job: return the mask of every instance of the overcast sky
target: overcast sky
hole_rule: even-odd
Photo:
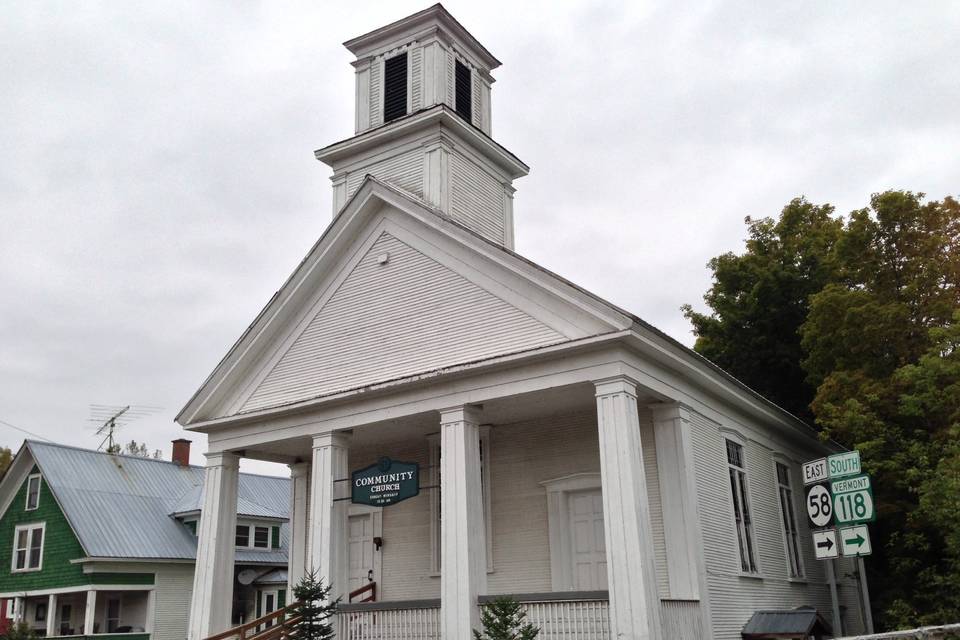
[[[184,434],[172,418],[304,255],[331,219],[329,169],[313,159],[313,150],[352,135],[354,78],[343,41],[426,7],[426,2],[48,2],[3,2],[0,22],[0,420],[60,442],[96,448],[88,404],[155,405],[164,410],[129,425],[121,435],[169,452],[169,441]],[[517,251],[637,314],[689,345],[693,341],[679,305],[698,304],[711,279],[705,264],[713,255],[742,248],[744,216],[774,215],[794,195],[834,204],[840,213],[866,205],[870,192],[905,187],[937,198],[960,191],[960,2],[847,2],[470,2],[451,0],[444,5],[505,64],[494,73],[493,136],[532,167],[530,176],[516,182]],[[0,445],[18,448],[24,434],[0,423]],[[195,439],[193,461],[202,464],[203,437]]]

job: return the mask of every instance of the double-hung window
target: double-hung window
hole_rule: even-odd
[[[743,446],[737,442],[727,439],[726,444],[729,480],[738,542],[741,570],[745,573],[757,573],[756,548],[753,529],[753,522],[750,505]]]
[[[270,526],[259,526],[253,525],[241,524],[236,526],[235,546],[239,548],[258,549],[270,549],[271,537]]]
[[[27,480],[27,489],[25,510],[30,511],[35,510],[39,507],[41,474],[31,474]]]
[[[14,546],[12,562],[12,570],[16,572],[41,570],[42,564],[42,556],[45,525],[41,524],[21,525],[16,527],[14,534]]]
[[[803,566],[801,560],[799,542],[799,535],[794,507],[794,499],[791,485],[790,470],[786,464],[779,462],[775,462],[778,487],[778,493],[788,560],[790,578],[798,578],[803,576]]]

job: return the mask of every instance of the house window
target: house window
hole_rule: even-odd
[[[472,112],[472,80],[470,68],[458,60],[455,63],[455,111],[468,122],[471,122]]]
[[[35,617],[34,615],[35,622],[41,623],[46,622],[47,614],[47,604],[43,603],[38,603],[35,607]]]
[[[744,458],[744,450],[742,445],[730,440],[726,440],[726,448],[730,486],[739,550],[742,571],[746,573],[757,573],[757,567],[752,517],[750,507]]]
[[[778,487],[778,493],[784,533],[786,544],[786,554],[788,558],[790,577],[794,578],[803,577],[803,567],[801,562],[799,542],[799,535],[794,507],[794,501],[791,484],[790,471],[788,466],[780,462],[775,462]]]
[[[436,487],[431,493],[431,569],[433,574],[439,574],[441,570],[441,473],[440,469],[441,457],[441,450],[439,434],[429,438],[430,450],[430,464],[432,469],[431,484]],[[492,535],[491,497],[490,486],[490,456],[489,427],[480,426],[480,455],[481,489],[486,537],[486,563],[488,572],[493,570]]]
[[[120,626],[121,616],[121,601],[119,597],[112,597],[107,600],[106,622],[107,628],[107,633],[115,633]]]
[[[236,526],[236,530],[235,543],[237,548],[260,549],[270,549],[270,527],[266,526],[254,526],[242,524]]]
[[[407,53],[403,52],[384,61],[384,96],[383,119],[385,123],[407,115],[408,74],[407,67]]]
[[[59,628],[61,636],[69,635],[73,635],[73,630],[71,625],[72,611],[72,604],[63,604],[61,607],[61,612]]]
[[[22,525],[16,527],[14,536],[13,571],[33,571],[41,569],[42,563],[42,553],[44,533],[44,523],[31,525]]]
[[[28,477],[27,484],[26,505],[25,510],[29,511],[37,509],[39,505],[40,484],[41,478],[40,474],[33,474]]]

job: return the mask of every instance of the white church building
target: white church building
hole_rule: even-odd
[[[344,43],[356,57],[355,135],[315,152],[332,171],[334,219],[307,255],[182,410],[177,422],[208,437],[202,516],[190,617],[189,640],[201,640],[229,629],[231,618],[239,460],[246,458],[290,464],[292,484],[288,581],[294,584],[313,567],[342,599],[338,638],[358,640],[389,638],[467,640],[479,626],[479,607],[490,597],[509,593],[522,602],[544,640],[737,638],[753,611],[811,606],[847,634],[862,629],[853,563],[840,562],[836,573],[814,557],[803,504],[800,464],[834,450],[810,427],[646,322],[522,257],[514,249],[514,180],[527,175],[528,166],[492,138],[492,73],[501,63],[439,4]],[[831,618],[831,585],[835,586],[842,620]]]

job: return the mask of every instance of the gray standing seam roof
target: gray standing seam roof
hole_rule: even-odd
[[[27,441],[29,450],[85,551],[89,557],[157,559],[196,559],[197,538],[171,514],[200,510],[202,503],[203,467],[182,466],[166,461],[130,456],[115,455],[57,444]],[[238,515],[287,520],[290,492],[289,479],[240,473],[238,492]],[[281,525],[281,548],[273,550],[236,550],[236,562],[287,564],[287,523]]]

